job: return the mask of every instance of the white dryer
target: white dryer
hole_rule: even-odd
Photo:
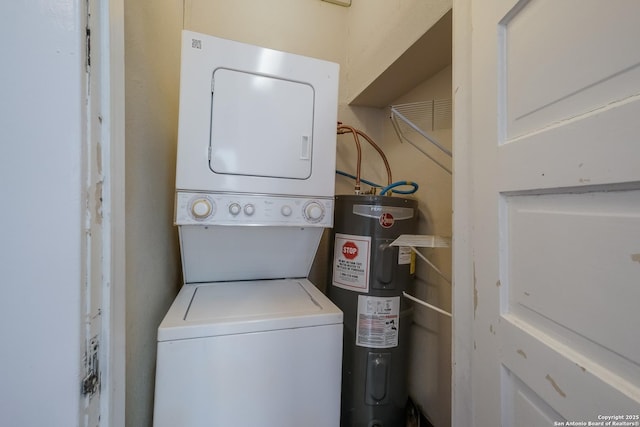
[[[330,427],[339,425],[343,313],[307,279],[323,230],[332,226],[334,186],[338,72],[337,64],[190,32],[183,31],[175,218],[179,231],[184,285],[158,329],[154,427],[254,426],[292,427],[305,426]]]

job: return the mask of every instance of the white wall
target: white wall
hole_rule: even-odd
[[[132,427],[151,426],[155,372],[156,337],[157,327],[181,285],[177,233],[173,224],[173,197],[175,185],[175,163],[176,149],[180,36],[182,24],[182,3],[174,0],[157,0],[151,7],[148,1],[125,1],[126,159],[126,284],[126,425]]]
[[[82,166],[84,67],[84,26],[81,20],[83,13],[77,2],[69,1],[47,2],[10,2],[0,3],[2,68],[0,114],[1,141],[0,146],[0,276],[2,280],[2,297],[0,301],[0,336],[2,340],[0,380],[0,426],[79,426],[80,403],[81,305],[83,217]]]
[[[346,69],[344,62],[346,53],[348,33],[347,22],[347,9],[318,0],[273,0],[257,2],[253,0],[237,0],[232,2],[197,0],[185,0],[184,28],[190,30],[251,44],[331,61],[341,64],[341,82],[346,80]],[[340,99],[346,98],[346,91],[344,85],[340,88]]]
[[[342,106],[339,119],[364,131],[382,148],[391,166],[394,181],[407,180],[416,182],[420,189],[412,196],[418,200],[420,213],[419,233],[451,237],[452,233],[452,180],[450,175],[409,144],[400,141],[392,127],[388,109]],[[450,426],[451,366],[451,319],[416,305],[412,333],[409,390],[412,397],[436,427]],[[417,260],[417,278],[412,294],[451,313],[451,286],[422,262]],[[449,66],[398,98],[392,104],[451,98],[452,70]],[[378,153],[362,140],[362,177],[380,184],[386,184],[386,171]],[[355,175],[356,165],[356,153],[351,135],[338,136],[337,159],[337,168]],[[422,249],[423,254],[451,279],[451,249]],[[353,194],[353,180],[338,176],[335,194]],[[450,129],[443,129],[433,133],[440,143],[451,148],[452,137]]]
[[[375,1],[355,2],[349,10],[349,34],[346,64],[347,72],[345,101],[352,100],[382,73],[452,6],[449,1]],[[388,108],[372,108],[341,105],[339,120],[365,131],[383,149],[390,163],[394,180],[408,180],[417,182],[421,188],[412,196],[418,200],[421,219],[419,233],[452,236],[452,180],[450,175],[409,144],[400,142],[391,125]],[[436,427],[451,426],[451,319],[421,307],[416,307],[413,326],[409,386],[411,396]],[[451,313],[451,285],[418,260],[417,278],[413,291],[416,296]],[[397,104],[438,99],[452,99],[452,69],[450,65],[404,94],[400,94],[389,104]],[[386,184],[385,168],[377,152],[363,142],[362,176],[377,183]],[[354,174],[356,168],[354,143],[350,134],[338,137],[337,168]],[[449,279],[452,275],[451,249],[432,249],[422,251]],[[337,176],[336,194],[353,194],[353,180]],[[452,134],[449,129],[436,131],[434,136],[451,150]]]
[[[184,4],[173,0],[158,0],[150,8],[148,2],[141,0],[128,0],[125,4],[126,94],[126,122],[127,296],[127,357],[126,424],[130,427],[151,426],[153,401],[157,328],[180,285],[179,254],[173,215],[180,49],[180,30],[184,28],[268,47],[340,62],[344,51],[342,44],[346,30],[341,19],[342,8],[317,0],[275,0],[268,2],[241,0],[230,2],[199,0],[185,0]]]
[[[349,33],[347,41],[347,60],[346,65],[348,69],[346,99],[350,102],[382,73],[408,48],[413,44],[451,8],[451,0],[354,0],[349,10]],[[425,56],[430,53],[425,52]]]
[[[451,319],[435,312],[417,305],[414,314],[414,327],[412,331],[412,357],[410,367],[411,375],[409,381],[411,395],[425,412],[436,427],[450,426],[451,366]],[[415,148],[406,143],[401,144],[390,125],[385,130],[385,138],[394,142],[394,148],[390,150],[392,158],[409,177],[420,184],[420,190],[415,194],[419,201],[422,218],[420,233],[452,237],[452,177]],[[418,260],[417,278],[413,292],[420,298],[451,313],[451,285],[445,281],[422,261]],[[451,98],[452,70],[449,66],[395,101],[394,104]],[[452,263],[451,250],[447,248],[421,249],[424,255],[451,279],[452,275]],[[452,137],[451,129],[444,129],[431,132],[432,136],[445,146],[451,150]],[[428,145],[426,140],[417,139],[416,142]]]
[[[3,368],[0,378],[0,423],[4,425],[77,425],[79,405],[82,242],[82,146],[83,32],[80,9],[74,1],[42,3],[4,2],[1,6],[3,69],[0,127],[4,130],[0,150],[0,194],[5,202],[0,216],[1,266],[5,296],[0,303],[0,335],[3,339]],[[178,254],[172,218],[179,59],[179,32],[185,23],[197,31],[199,19],[212,20],[210,33],[331,60],[342,63],[342,80],[341,97],[343,102],[389,62],[391,58],[417,35],[427,9],[411,12],[420,2],[366,2],[385,25],[348,32],[346,15],[357,8],[346,9],[317,0],[292,0],[217,2],[186,0],[184,4],[170,0],[155,1],[152,8],[141,0],[126,1],[127,179],[127,426],[151,425],[156,328],[179,286]],[[385,133],[380,110],[341,106],[341,117],[377,136]],[[354,64],[346,63],[346,40],[354,34],[359,38],[350,48]],[[390,5],[403,11],[391,21],[381,12]],[[375,54],[375,46],[385,46],[380,57]],[[411,22],[396,19],[400,16],[415,17]],[[407,32],[395,38],[397,28]],[[358,48],[374,47],[360,54]]]
[[[319,58],[340,63],[344,58],[347,30],[345,9],[317,0],[274,0],[257,2],[253,0],[237,0],[232,2],[197,0],[185,0],[184,28],[191,30],[202,32],[221,37],[261,46]]]
[[[330,60],[341,64],[341,78],[339,119],[365,131],[387,150],[396,177],[420,181],[422,187],[418,195],[421,210],[429,220],[423,230],[450,235],[450,184],[442,184],[440,172],[435,172],[409,147],[400,144],[392,132],[385,109],[347,106],[347,100],[384,69],[428,29],[432,10],[434,23],[446,10],[445,2],[435,1],[433,8],[418,0],[404,1],[373,0],[355,1],[349,9],[318,0],[238,0],[230,2],[203,0],[160,0],[151,7],[143,0],[126,1],[127,157],[127,423],[129,427],[149,426],[151,421],[156,329],[179,284],[176,268],[179,261],[172,218],[177,116],[180,29],[184,28],[262,46]],[[423,400],[420,406],[442,413],[437,427],[448,425],[449,380],[447,350],[439,351],[440,345],[448,347],[446,327],[440,319],[427,318],[426,323],[437,332],[429,336],[429,345],[437,341],[437,347],[416,350],[417,365],[426,366],[427,373],[419,373],[412,386]],[[450,70],[405,97],[451,97]],[[384,169],[375,152],[366,152],[363,174],[372,179],[385,182]],[[354,158],[351,140],[338,143],[338,167],[353,172]],[[336,191],[343,194],[352,192],[352,183],[338,178]],[[450,309],[450,302],[435,282],[437,302]],[[450,272],[450,260],[438,259],[438,266]],[[325,266],[327,262],[318,262],[315,268]],[[408,159],[413,165],[406,169]]]

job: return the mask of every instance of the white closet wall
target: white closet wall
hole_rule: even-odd
[[[451,234],[450,182],[413,148],[399,142],[391,127],[386,106],[392,103],[428,97],[451,97],[450,69],[446,70],[446,59],[430,71],[416,66],[412,78],[392,79],[393,83],[377,80],[410,48],[451,8],[451,0],[421,1],[355,0],[349,9],[319,0],[273,0],[261,2],[238,0],[231,2],[204,0],[157,0],[151,8],[142,0],[125,1],[126,90],[127,329],[127,427],[151,426],[154,381],[156,329],[180,285],[179,254],[173,218],[173,201],[179,84],[180,32],[182,28],[341,63],[339,119],[364,131],[382,145],[389,156],[396,178],[420,181],[419,198],[424,232]],[[415,347],[413,351],[411,392],[437,427],[449,426],[450,386],[450,333],[448,320],[416,310]],[[417,289],[421,297],[450,310],[450,293],[427,271],[418,273],[427,284]],[[387,180],[384,169],[375,152],[366,152],[364,173],[374,181]],[[338,144],[338,167],[353,172],[354,159],[352,142],[341,140]],[[443,253],[433,253],[433,261],[446,272],[450,271],[450,256]],[[351,193],[352,184],[340,178],[336,183],[336,193]],[[391,89],[384,100],[370,101],[377,97],[370,87]]]

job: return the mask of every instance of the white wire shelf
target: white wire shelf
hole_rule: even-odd
[[[427,235],[401,235],[393,241],[389,246],[407,246],[420,258],[424,261],[446,281],[451,286],[451,280],[430,261],[422,254],[418,251],[417,247],[428,248],[449,248],[451,244],[451,239],[446,237]],[[452,318],[452,314],[438,307],[419,299],[403,290],[403,296],[423,306]]]
[[[424,144],[425,140],[450,159],[453,153],[433,136],[432,132],[443,129],[451,129],[452,123],[452,99],[441,99],[402,104],[392,105],[390,117],[395,131],[400,139],[409,143],[450,174],[452,173],[451,168],[435,155],[431,150],[425,149]]]

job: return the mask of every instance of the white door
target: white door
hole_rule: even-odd
[[[82,356],[81,387],[82,401],[81,426],[99,426],[102,394],[101,371],[105,371],[107,364],[104,357],[103,324],[101,312],[103,305],[102,291],[103,281],[108,276],[104,263],[107,223],[103,223],[105,189],[102,156],[100,143],[102,139],[100,118],[101,114],[101,80],[102,76],[100,51],[102,36],[100,29],[100,11],[95,2],[86,2],[86,15],[87,41],[86,60],[83,67],[87,81],[85,97],[86,101],[83,120],[85,160],[84,171],[85,187],[83,191],[86,198],[83,250],[84,260],[83,270],[82,296],[83,322],[81,326],[82,342],[81,346]],[[110,148],[108,142],[104,148]]]
[[[83,255],[82,287],[81,360],[81,401],[80,426],[113,426],[124,425],[124,357],[124,274],[124,55],[123,0],[96,1],[91,0],[82,5],[84,27],[77,30],[86,34],[85,61],[80,65],[85,74],[85,98],[81,100],[84,114],[82,118],[84,166],[82,171],[84,182],[83,194],[84,220],[82,249]]]
[[[454,303],[454,319],[457,312],[455,361],[459,363],[454,380],[454,420],[466,420],[477,427],[578,425],[614,421],[640,426],[640,147],[640,2],[629,0],[538,0],[524,1],[503,0],[487,2],[471,1],[470,10],[460,12],[456,37],[467,35],[467,55],[458,55],[471,70],[466,83],[468,124],[468,143],[457,182],[464,193],[455,200],[468,202],[468,252],[457,250],[456,269],[464,279],[464,268],[469,265],[468,285],[456,280],[457,296],[467,290],[469,305],[464,306],[464,296]],[[466,394],[461,377],[470,378],[471,390]]]

